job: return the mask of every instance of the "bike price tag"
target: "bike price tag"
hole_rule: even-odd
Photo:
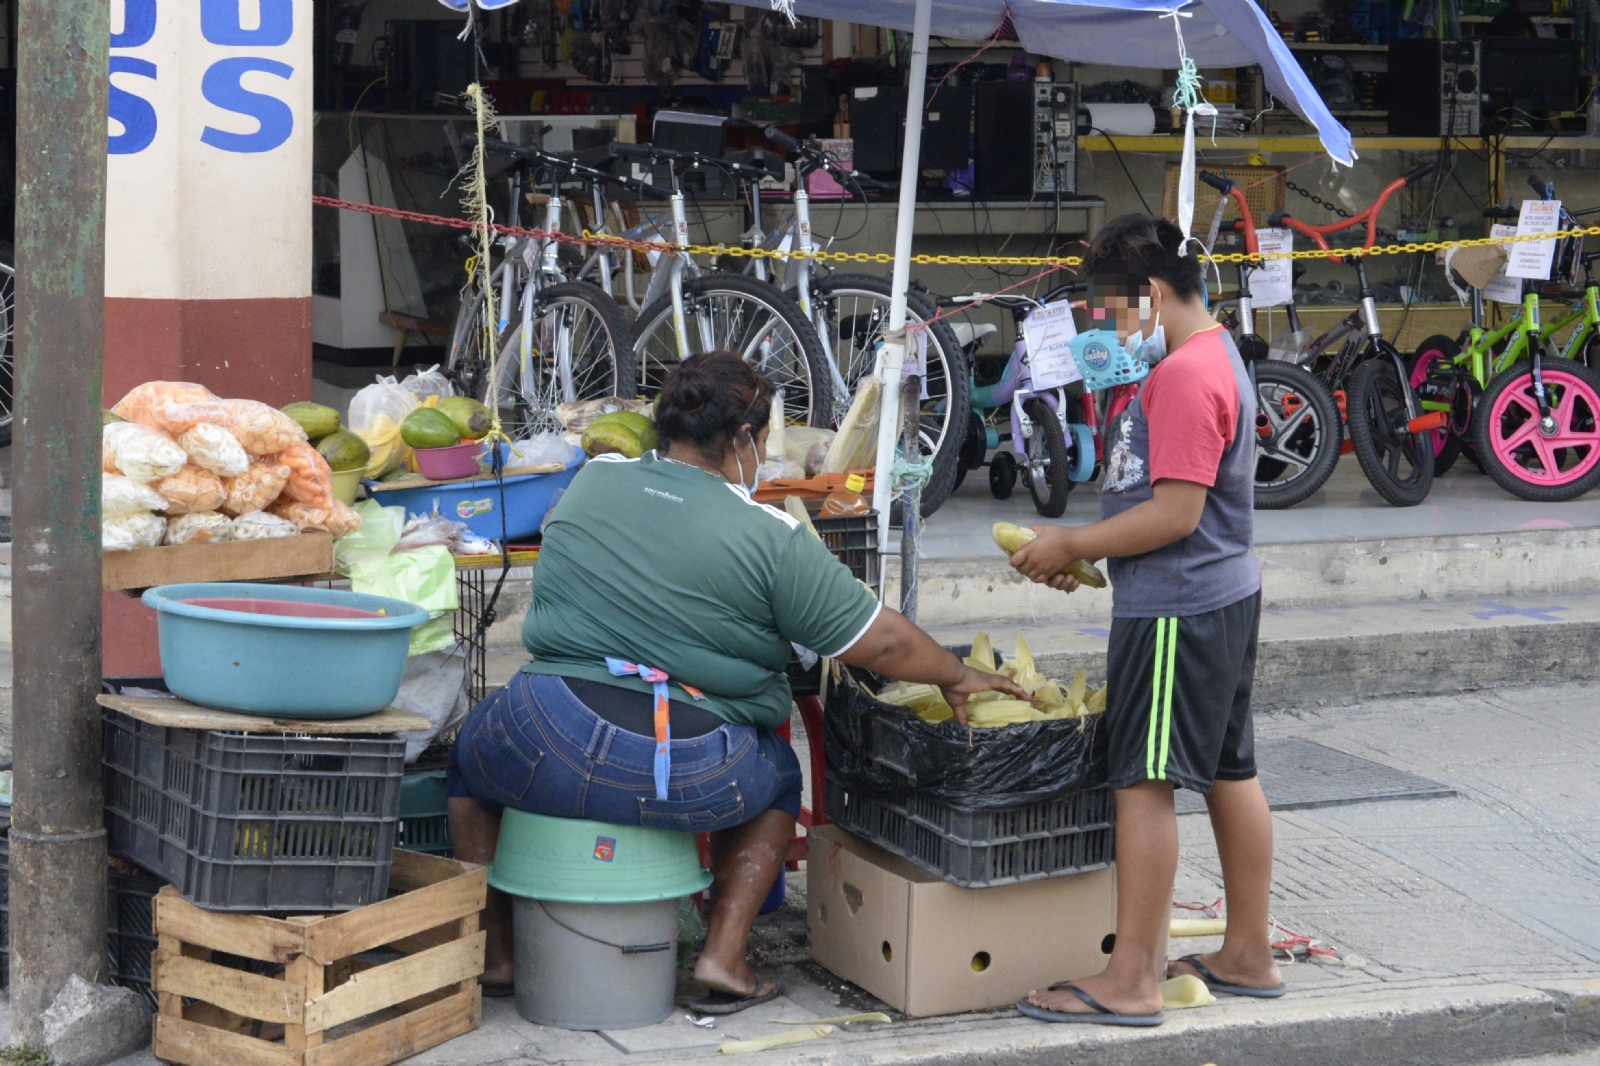
[[[1252,303],[1259,309],[1290,304],[1293,295],[1292,260],[1284,258],[1268,260],[1249,274],[1249,287]],[[1286,254],[1293,252],[1293,234],[1289,229],[1266,228],[1256,230],[1259,251],[1265,254]]]
[[[1024,320],[1023,330],[1031,375],[1031,385],[1034,390],[1053,389],[1081,380],[1082,376],[1070,352],[1070,343],[1076,334],[1070,302],[1063,301],[1049,304],[1034,311]]]
[[[1549,280],[1555,248],[1555,238],[1538,241],[1523,241],[1510,245],[1506,272],[1507,278]],[[1561,200],[1523,200],[1516,232],[1518,236],[1553,233],[1559,230]]]
[[[1522,287],[1519,279],[1508,278],[1506,272],[1506,264],[1502,264],[1488,284],[1483,287],[1482,292],[1485,299],[1505,304],[1520,305],[1522,298]],[[1515,235],[1517,227],[1498,223],[1491,226],[1491,237],[1505,237]],[[1508,244],[1508,249],[1517,246]]]

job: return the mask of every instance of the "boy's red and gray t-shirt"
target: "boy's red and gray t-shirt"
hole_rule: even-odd
[[[1183,539],[1147,554],[1108,559],[1115,617],[1162,617],[1195,615],[1219,609],[1253,594],[1260,588],[1260,574],[1252,554],[1255,451],[1253,432],[1256,410],[1248,373],[1230,336],[1221,327],[1196,334],[1153,367],[1136,400],[1107,427],[1108,452],[1102,490],[1102,516],[1107,519],[1151,498],[1155,480],[1178,479],[1210,487],[1198,529]]]

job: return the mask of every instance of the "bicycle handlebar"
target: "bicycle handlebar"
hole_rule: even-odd
[[[1482,209],[1482,217],[1488,219],[1507,220],[1519,218],[1519,211],[1514,207],[1508,205],[1495,205]]]
[[[1203,182],[1224,195],[1230,193],[1235,184],[1231,179],[1213,174],[1209,172],[1201,171],[1198,176]]]
[[[814,167],[829,171],[845,183],[850,183],[862,188],[870,188],[885,192],[893,186],[879,182],[865,174],[845,167],[817,146],[813,140],[801,141],[789,135],[775,125],[767,125],[763,130],[768,139],[783,150],[800,155]]]
[[[1254,254],[1259,251],[1254,219],[1244,191],[1230,178],[1202,171],[1197,176],[1206,184],[1224,195],[1233,198],[1242,218],[1235,220],[1232,230],[1243,234],[1247,253]]]
[[[1530,175],[1528,179],[1528,183],[1535,193],[1541,199],[1553,199],[1553,183],[1547,183],[1542,180],[1536,175]]]
[[[1362,248],[1371,248],[1375,243],[1377,235],[1377,221],[1387,201],[1394,193],[1431,172],[1435,164],[1427,163],[1391,181],[1380,193],[1373,203],[1360,212],[1332,223],[1315,226],[1304,222],[1285,212],[1276,212],[1268,218],[1272,226],[1285,226],[1309,238],[1322,249],[1330,251],[1329,258],[1337,262],[1341,256],[1331,250],[1326,237],[1365,223],[1366,233]]]
[[[1404,175],[1401,179],[1405,185],[1413,184],[1434,171],[1436,165],[1432,162],[1428,162],[1420,165]]]
[[[538,149],[486,137],[483,143],[485,150],[514,157],[566,172],[593,182],[614,182],[648,195],[664,199],[670,197],[671,191],[641,180],[600,171],[577,160],[556,155]],[[470,149],[478,145],[477,135],[468,135],[463,140],[463,144]]]
[[[796,151],[800,149],[799,141],[785,132],[775,125],[767,125],[763,131],[766,137],[778,147],[786,151]]]

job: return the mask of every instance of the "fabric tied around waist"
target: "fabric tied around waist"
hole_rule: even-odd
[[[658,800],[667,800],[671,766],[670,745],[670,715],[669,676],[666,672],[641,664],[629,662],[619,658],[605,657],[608,669],[613,676],[638,676],[652,685],[654,700],[654,729],[656,746],[653,763],[653,776]],[[704,693],[690,686],[679,684],[681,688],[695,700],[704,700]]]

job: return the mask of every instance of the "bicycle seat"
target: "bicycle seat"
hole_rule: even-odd
[[[964,348],[968,347],[998,332],[998,328],[995,324],[986,323],[952,322],[950,326],[958,344]]]

